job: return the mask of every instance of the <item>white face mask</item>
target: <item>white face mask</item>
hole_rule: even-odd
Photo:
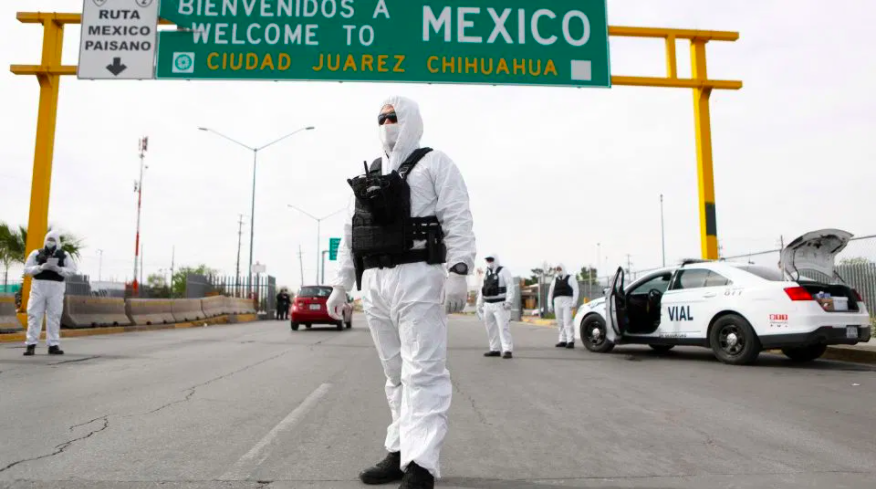
[[[51,241],[47,241],[45,247],[48,249],[54,249],[56,246],[56,244],[54,240],[49,240]]]
[[[380,130],[379,134],[381,143],[390,150],[393,150],[398,138],[399,134],[400,128],[399,124],[385,124],[380,126]]]

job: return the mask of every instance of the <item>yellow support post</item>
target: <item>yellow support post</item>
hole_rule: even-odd
[[[26,257],[31,252],[43,246],[43,240],[48,228],[48,212],[52,167],[60,78],[59,74],[44,71],[36,74],[40,89],[31,195],[26,246]],[[44,32],[41,65],[46,71],[60,67],[63,41],[63,22],[52,18],[42,18]],[[31,278],[26,276],[22,289],[22,300],[18,318],[24,327],[27,323],[26,310],[30,292]]]
[[[716,260],[718,256],[713,167],[709,103],[712,88],[703,86],[693,90],[694,104],[697,162],[702,258]],[[691,56],[692,78],[698,80],[707,80],[706,41],[694,38],[691,42]]]

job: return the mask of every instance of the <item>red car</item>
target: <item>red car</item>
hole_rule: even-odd
[[[297,331],[302,323],[309,330],[313,324],[326,324],[335,325],[339,331],[345,327],[352,328],[353,308],[351,297],[348,295],[348,300],[343,309],[343,321],[338,321],[330,317],[327,311],[326,303],[333,289],[328,286],[303,286],[296,295],[292,302],[289,313],[292,331]]]

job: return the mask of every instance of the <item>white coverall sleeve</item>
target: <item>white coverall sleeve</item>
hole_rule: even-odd
[[[64,266],[60,267],[60,271],[58,272],[62,277],[66,278],[77,273],[77,267],[75,262],[73,258],[69,253],[65,253]]]
[[[573,291],[573,304],[575,309],[579,307],[579,302],[578,304],[579,296],[579,285],[576,277],[572,275],[567,279]]]
[[[37,264],[36,258],[39,252],[38,250],[34,250],[28,257],[25,264],[24,269],[24,274],[28,276],[34,276],[42,271],[41,265]]]
[[[469,196],[463,177],[454,162],[447,156],[440,152],[436,152],[440,158],[432,176],[437,195],[436,214],[445,235],[444,240],[447,250],[447,265],[452,266],[458,263],[464,263],[472,272],[475,263],[476,247],[472,216],[469,205]]]
[[[351,251],[353,209],[348,212],[348,217],[343,227],[342,239],[339,246],[338,255],[339,266],[335,275],[330,281],[329,285],[344,287],[346,291],[351,292],[355,286],[356,278],[356,272],[353,259],[353,255]]]
[[[505,303],[512,305],[514,300],[515,295],[514,290],[514,284],[512,275],[510,271],[505,267],[501,272],[503,276],[504,282],[506,286],[506,290]]]
[[[551,307],[553,302],[553,294],[554,292],[555,280],[553,279],[550,284],[547,295],[547,301],[548,303],[547,308]]]

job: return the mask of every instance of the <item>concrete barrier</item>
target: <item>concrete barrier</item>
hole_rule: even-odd
[[[228,298],[229,304],[229,313],[236,314],[255,314],[256,310],[254,306],[253,300],[244,298]]]
[[[172,312],[172,300],[168,299],[126,299],[126,313],[133,323],[137,325],[149,325],[172,324],[176,322]]]
[[[64,296],[64,308],[61,322],[63,327],[72,328],[88,328],[104,326],[125,326],[130,325],[131,321],[126,314],[124,298],[106,298],[83,296]]]
[[[175,322],[180,323],[204,319],[205,316],[202,310],[201,299],[174,299],[171,305],[171,309]]]
[[[227,297],[221,296],[214,296],[201,299],[201,306],[205,317],[217,317],[229,313]]]
[[[16,316],[16,307],[14,295],[4,295],[0,295],[0,333],[7,333],[18,332],[23,329]]]

